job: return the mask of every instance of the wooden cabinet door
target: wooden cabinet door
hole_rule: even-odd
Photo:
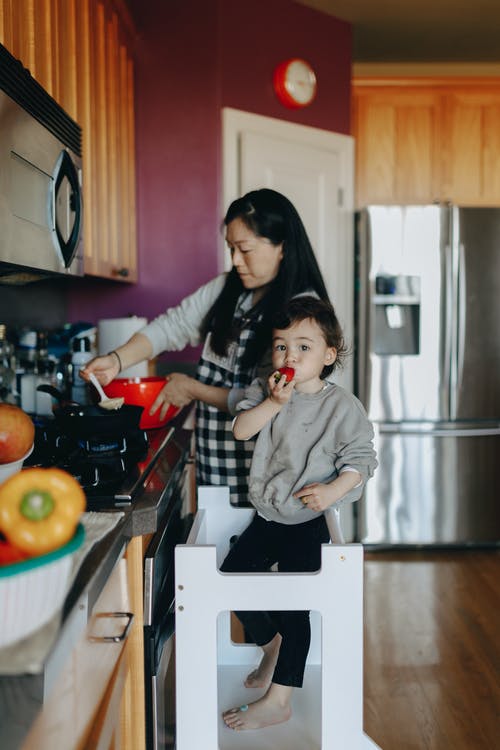
[[[94,717],[88,735],[78,750],[122,750],[122,739],[119,718],[120,703],[122,696],[127,673],[126,646],[123,650],[109,682],[104,696],[97,713]]]
[[[133,63],[118,15],[112,7],[94,0],[84,0],[78,6],[79,28],[89,30],[79,38],[80,53],[78,71],[80,75],[79,98],[80,123],[83,129],[84,147],[83,159],[84,221],[84,269],[86,274],[135,283],[137,276],[135,177],[135,141],[133,111]]]
[[[449,91],[446,97],[445,110],[445,126],[446,140],[443,144],[443,149],[446,153],[443,171],[443,197],[459,205],[500,205],[500,87],[474,86]]]
[[[398,86],[370,87],[354,87],[354,134],[356,141],[356,205],[405,203],[412,204],[427,204],[439,198],[440,151],[439,146],[441,123],[440,111],[441,97],[438,91],[402,88]]]

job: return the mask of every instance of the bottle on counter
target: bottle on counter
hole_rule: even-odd
[[[53,411],[53,404],[52,395],[42,392],[36,390],[37,386],[42,384],[55,385],[54,380],[55,363],[51,360],[47,358],[38,362],[35,384],[35,413],[38,415],[52,415]]]
[[[72,358],[72,352],[65,352],[58,360],[55,367],[55,374],[54,376],[55,384],[59,391],[63,394],[65,398],[70,399],[71,395],[72,377],[73,369],[71,360]]]
[[[8,341],[6,327],[4,324],[0,324],[0,402],[16,403],[17,388],[16,385],[16,368],[14,350],[13,345]]]
[[[24,328],[19,331],[17,349],[17,358],[24,362],[29,361],[34,363],[37,356],[37,332],[30,328]]]
[[[55,361],[48,353],[48,334],[44,330],[36,333],[36,348],[34,352],[25,350],[24,355],[20,360],[20,374],[19,378],[20,404],[22,409],[27,413],[41,415],[53,415],[53,398],[48,394],[37,391],[37,386],[43,384],[55,385]]]
[[[82,337],[76,337],[73,339],[71,363],[72,367],[71,399],[83,405],[90,403],[90,397],[88,384],[80,377],[79,372],[82,368],[92,357],[90,339],[84,336]]]
[[[48,333],[44,331],[37,332],[37,347],[34,372],[35,376],[34,385],[35,411],[37,415],[52,415],[52,398],[49,394],[37,391],[37,386],[43,384],[54,385],[54,362],[50,359],[48,351]]]
[[[21,408],[27,413],[34,414],[36,410],[36,406],[35,397],[37,381],[38,376],[35,372],[35,360],[21,360],[21,370],[19,379],[20,401]]]
[[[17,339],[16,354],[17,365],[16,369],[17,387],[19,395],[19,405],[27,413],[35,413],[35,367],[37,338],[37,334],[35,330],[26,328],[22,328],[18,333]]]

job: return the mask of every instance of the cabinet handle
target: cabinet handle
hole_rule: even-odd
[[[129,618],[122,633],[112,636],[89,636],[89,640],[95,642],[113,642],[118,643],[124,641],[128,635],[134,618],[134,614],[129,612],[103,612],[96,615],[97,618]]]
[[[130,272],[128,268],[126,267],[120,267],[122,268],[114,269],[112,270],[112,274],[116,276],[119,276],[124,278],[128,277]]]

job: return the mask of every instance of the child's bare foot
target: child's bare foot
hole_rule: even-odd
[[[247,706],[230,709],[223,714],[223,720],[229,728],[238,731],[261,728],[289,721],[291,714],[290,699],[293,688],[272,683],[268,691],[262,698]]]
[[[248,674],[244,682],[245,687],[250,688],[264,688],[269,686],[271,682],[278,656],[282,638],[279,632],[270,642],[262,647],[263,651],[263,655],[259,666],[254,670]]]

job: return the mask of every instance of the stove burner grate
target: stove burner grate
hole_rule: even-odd
[[[77,442],[82,449],[85,453],[92,457],[102,455],[102,454],[111,455],[125,454],[129,448],[127,439],[124,436],[117,439],[89,438]]]
[[[77,479],[89,498],[101,498],[103,503],[114,504],[115,496],[120,495],[124,485],[134,484],[137,480],[141,460],[145,458],[148,450],[148,438],[146,432],[138,428],[134,428],[119,436],[99,435],[83,438],[76,435],[61,434],[51,419],[35,424],[35,442],[34,451],[24,465],[44,467],[56,466],[66,471]]]

